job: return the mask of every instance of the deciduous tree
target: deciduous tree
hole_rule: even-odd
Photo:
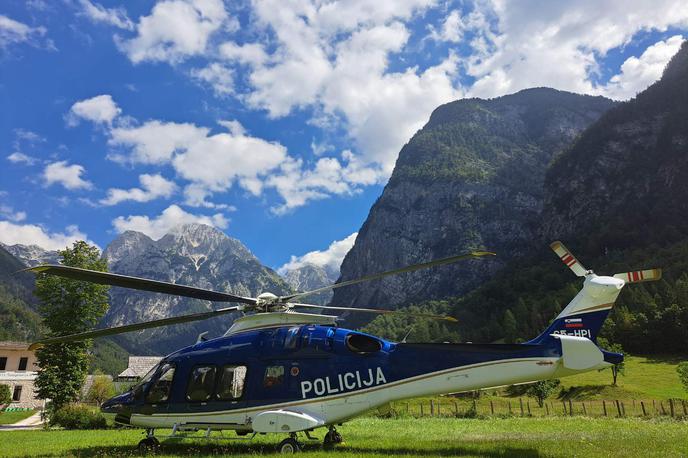
[[[108,286],[100,285],[53,276],[39,274],[36,280],[35,294],[40,300],[39,311],[48,330],[46,338],[82,332],[92,329],[108,309]],[[51,400],[50,410],[54,411],[70,402],[77,400],[87,372],[89,361],[88,350],[91,345],[91,341],[46,345],[36,351],[40,369],[35,383],[38,397]],[[99,249],[79,240],[71,247],[59,252],[63,265],[107,272],[107,262],[101,259]]]

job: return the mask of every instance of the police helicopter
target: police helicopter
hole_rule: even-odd
[[[583,287],[542,334],[523,344],[427,343],[392,342],[364,333],[338,327],[334,316],[296,311],[310,309],[373,313],[403,313],[386,310],[323,306],[296,302],[305,296],[405,272],[494,255],[483,250],[345,281],[318,289],[282,296],[264,293],[254,298],[170,283],[58,265],[40,265],[26,270],[91,282],[238,305],[210,311],[44,339],[32,344],[32,348],[211,318],[235,312],[243,312],[222,337],[199,341],[164,357],[143,379],[128,391],[105,402],[101,411],[116,414],[116,423],[145,429],[146,438],[139,443],[141,449],[157,448],[156,428],[172,429],[171,438],[198,437],[199,430],[208,439],[231,429],[239,436],[273,433],[288,435],[277,447],[281,453],[295,453],[303,447],[298,432],[315,441],[309,433],[318,428],[326,428],[322,446],[329,449],[343,440],[335,427],[369,410],[402,399],[475,390],[562,377],[620,364],[624,355],[600,349],[594,341],[624,284],[660,279],[661,270],[655,269],[600,276],[584,268],[560,241],[552,243],[551,248],[576,275],[584,278]],[[414,314],[425,318],[455,321],[452,317]]]

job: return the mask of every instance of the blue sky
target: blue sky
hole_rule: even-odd
[[[688,7],[683,0],[633,1],[518,1],[436,2],[425,0],[381,1],[294,1],[150,0],[124,3],[92,0],[20,1],[7,0],[0,8],[0,243],[34,243],[53,250],[81,237],[105,247],[119,232],[133,228],[157,239],[176,224],[195,221],[211,224],[244,242],[265,264],[277,268],[290,261],[336,265],[347,250],[391,173],[398,151],[439,104],[466,97],[495,97],[538,85],[626,100],[655,81],[688,32]]]

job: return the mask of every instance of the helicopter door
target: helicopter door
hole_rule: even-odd
[[[147,414],[162,413],[168,411],[168,403],[176,368],[174,364],[170,363],[165,363],[161,368],[156,379],[152,384],[146,394],[145,399],[145,406],[142,412]]]
[[[192,412],[202,412],[210,410],[209,402],[213,396],[215,387],[215,383],[217,372],[217,366],[205,364],[206,365],[196,365],[191,370],[187,384],[185,396],[185,400],[188,404],[188,410]]]

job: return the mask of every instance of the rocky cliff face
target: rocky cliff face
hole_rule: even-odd
[[[611,110],[585,132],[569,151],[555,162],[547,174],[542,234],[548,239],[560,238],[586,240],[586,248],[594,252],[603,249],[637,247],[652,243],[665,243],[684,239],[688,228],[688,45],[686,41],[667,66],[661,79],[635,98]]]
[[[35,245],[23,245],[19,244],[13,245],[5,245],[0,243],[1,247],[18,259],[26,266],[35,266],[41,264],[58,264],[60,258],[57,251],[46,250],[39,246]]]
[[[462,293],[479,284],[511,259],[524,253],[535,234],[544,197],[543,186],[546,169],[552,160],[584,130],[616,103],[604,98],[579,95],[543,88],[537,88],[490,100],[469,99],[453,102],[436,109],[427,124],[402,148],[391,179],[369,214],[352,249],[344,259],[341,269],[341,281],[406,265],[449,256],[480,248],[487,248],[499,252],[499,257],[492,261],[475,261],[397,276],[336,290],[332,303],[341,306],[372,306],[385,307]]]
[[[138,232],[124,232],[105,249],[103,255],[108,261],[111,272],[229,292],[246,296],[254,296],[267,291],[279,294],[290,292],[291,288],[272,270],[262,265],[256,257],[240,242],[211,227],[197,224],[193,224],[180,227],[156,241]],[[106,325],[112,326],[208,310],[212,307],[209,302],[158,294],[114,288],[111,291],[111,306],[104,320]],[[194,342],[200,332],[209,331],[209,337],[220,335],[231,325],[232,317],[222,317],[212,320],[127,334],[117,339],[122,346],[134,353],[143,349],[163,353]]]
[[[284,280],[296,291],[305,291],[312,290],[335,283],[339,275],[339,271],[326,268],[309,263],[295,269],[288,270],[282,273]],[[305,302],[314,304],[325,305],[332,299],[333,293],[330,291],[311,296],[304,298]]]

